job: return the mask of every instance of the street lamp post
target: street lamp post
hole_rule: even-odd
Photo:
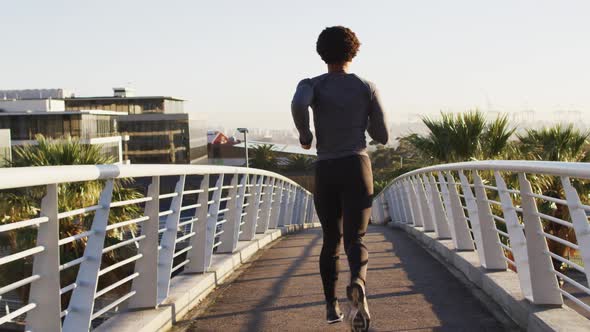
[[[247,141],[247,137],[248,129],[246,128],[237,128],[238,131],[244,135],[245,154],[246,166],[248,169],[249,165],[248,148]]]

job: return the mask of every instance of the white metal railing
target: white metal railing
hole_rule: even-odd
[[[13,304],[0,319],[0,324],[24,320],[28,331],[82,331],[91,328],[120,308],[154,308],[168,297],[171,278],[179,273],[193,273],[206,272],[210,266],[213,254],[236,251],[238,241],[254,240],[256,234],[281,226],[311,222],[314,212],[311,194],[291,180],[278,174],[256,169],[218,166],[166,165],[99,165],[95,166],[66,166],[10,168],[0,169],[0,192],[9,192],[25,188],[45,191],[36,216],[28,220],[19,220],[0,225],[0,235],[29,228],[37,229],[29,249],[5,254],[0,258],[0,265],[27,260],[32,261],[32,272],[13,283],[0,286],[0,296],[29,286],[28,299],[18,307]],[[68,189],[64,184],[100,180],[101,190],[98,200],[94,205],[58,212],[59,201]],[[126,184],[118,179],[135,178],[134,188],[144,187],[142,197],[123,201],[113,201],[114,187]],[[112,223],[109,218],[111,208],[136,205],[142,212],[140,217]],[[64,219],[77,216],[91,217],[92,221],[88,227],[74,234],[60,232]],[[83,247],[83,255],[67,262],[60,261],[60,252],[65,244],[75,244]],[[101,277],[124,267],[130,270],[129,274],[108,284]],[[111,231],[129,229],[134,226],[135,231],[125,231],[123,237],[114,243],[105,244],[106,234]],[[108,264],[104,260],[104,255],[126,247],[128,255]],[[75,283],[63,285],[63,273],[75,273]],[[174,186],[173,192],[163,192],[164,188]]]
[[[490,270],[510,270],[517,273],[523,295],[534,304],[563,305],[565,297],[572,307],[587,316],[590,312],[590,291],[588,284],[590,277],[590,225],[587,218],[590,213],[588,190],[581,193],[575,189],[590,185],[590,164],[578,163],[528,161],[483,161],[440,165],[419,169],[405,174],[395,179],[380,193],[375,197],[373,205],[373,219],[381,222],[389,220],[414,226],[425,232],[434,232],[438,239],[451,239],[456,250],[477,251],[481,266]],[[557,244],[570,248],[576,258],[549,250]],[[566,269],[554,268],[560,264],[565,265]]]

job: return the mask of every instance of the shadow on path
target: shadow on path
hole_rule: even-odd
[[[214,302],[196,317],[186,316],[183,321],[184,331],[341,331],[345,329],[345,324],[326,325],[325,320],[325,310],[321,282],[318,269],[319,253],[321,249],[321,229],[311,229],[304,232],[286,237],[267,250],[232,283],[216,294]],[[372,315],[373,331],[500,331],[504,329],[451,273],[402,231],[379,226],[370,226],[366,238],[370,254],[367,291]],[[344,310],[348,307],[345,298],[345,282],[349,277],[345,255],[342,254],[340,282],[337,289]]]
[[[312,249],[317,246],[321,239],[321,233],[315,235],[311,242],[303,246],[285,246],[280,248],[285,249],[304,248],[302,255],[294,259],[283,275],[276,280],[273,285],[269,294],[260,301],[256,306],[258,308],[267,308],[272,306],[272,305],[278,298],[274,295],[283,293],[283,289],[288,281],[307,258],[311,253]],[[264,310],[259,311],[255,310],[249,314],[250,318],[246,330],[249,331],[258,331],[262,330],[262,322],[264,318]]]

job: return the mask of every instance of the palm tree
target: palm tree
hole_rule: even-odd
[[[311,170],[315,159],[311,157],[304,155],[299,154],[295,154],[288,157],[288,161],[284,168],[286,171],[306,173],[307,171]]]
[[[428,135],[411,134],[403,138],[409,142],[426,157],[431,157],[435,160],[446,163],[451,162],[465,161],[475,159],[488,159],[498,157],[503,150],[509,145],[508,141],[515,129],[509,128],[507,116],[503,115],[490,122],[486,121],[484,114],[477,110],[458,114],[446,113],[441,113],[441,119],[435,119],[427,117],[422,119],[429,131]]]
[[[28,145],[15,147],[13,160],[6,162],[13,167],[58,165],[107,164],[115,162],[113,158],[102,154],[99,146],[82,144],[78,140],[68,137],[58,141],[47,139],[40,135],[36,137],[37,145]],[[36,187],[32,188],[19,188],[0,193],[0,224],[10,223],[37,217],[40,210],[39,204],[45,193],[45,187]],[[104,183],[103,181],[88,181],[75,183],[59,184],[58,189],[58,211],[68,211],[96,204]],[[0,266],[0,279],[3,284],[11,283],[28,276],[32,270],[32,257]],[[60,239],[82,233],[91,227],[93,213],[87,213],[60,220]],[[33,247],[36,237],[36,230],[29,227],[5,233],[5,240],[13,253]],[[142,211],[138,205],[127,205],[120,207],[112,208],[109,215],[109,224],[139,217]],[[82,256],[86,243],[86,238],[60,246],[60,260],[62,264]],[[116,180],[114,184],[113,200],[127,200],[143,197],[136,189],[129,187],[133,180]],[[136,225],[110,230],[106,235],[105,244],[110,245],[121,241],[125,233],[136,232]],[[103,265],[110,265],[129,256],[130,246],[126,246],[103,255]],[[129,274],[125,269],[118,269],[101,279],[101,284],[109,284]],[[76,275],[76,267],[62,271],[61,278],[62,287],[74,282]],[[20,295],[23,301],[27,301],[28,289],[21,286]],[[63,297],[63,303],[67,305],[68,297]]]
[[[509,140],[513,135],[515,133],[516,127],[510,128],[507,115],[505,114],[497,117],[492,121],[487,123],[484,131],[480,139],[482,159],[494,159],[504,155],[504,156],[509,155],[511,147]]]
[[[552,127],[539,129],[528,129],[524,135],[517,135],[520,142],[521,153],[529,159],[555,161],[567,161],[571,162],[580,161],[588,161],[588,157],[584,149],[590,135],[590,132],[583,132],[574,128],[573,124],[566,125],[558,124]]]
[[[250,154],[249,163],[251,167],[273,171],[278,168],[278,162],[274,148],[274,145],[270,144],[263,144],[251,149],[250,150]]]
[[[36,135],[36,145],[30,145],[18,146],[13,150],[14,156],[13,160],[8,160],[9,165],[13,167],[40,166],[71,165],[84,165],[111,164],[116,161],[113,157],[104,155],[99,147],[95,145],[83,144],[77,139],[69,137],[59,140],[46,139],[43,135]]]
[[[520,142],[518,147],[523,157],[527,159],[551,161],[580,162],[588,162],[590,157],[585,150],[590,136],[590,132],[583,132],[574,128],[572,124],[566,126],[559,124],[552,127],[539,129],[528,129],[525,134],[517,135]],[[563,189],[558,178],[545,176],[535,176],[533,182],[535,191],[546,196],[558,198],[564,197]],[[575,243],[576,239],[573,229],[556,223],[543,220],[544,232]],[[550,202],[544,201],[539,205],[540,212],[544,213],[563,220],[570,220],[568,207],[561,204],[554,204]],[[578,191],[583,202],[587,203],[590,190],[590,184],[586,181],[572,179],[574,185]],[[550,251],[560,256],[564,256],[572,252],[570,248],[554,241],[549,240],[548,244]],[[560,269],[562,264],[558,261],[554,260],[555,269]]]
[[[453,125],[450,121],[450,115],[443,113],[441,120],[435,120],[428,118],[423,118],[422,121],[426,125],[430,132],[427,136],[416,134],[411,134],[405,137],[406,140],[425,156],[430,156],[437,160],[447,163],[452,159],[451,137]]]

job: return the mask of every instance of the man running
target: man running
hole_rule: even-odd
[[[351,304],[350,323],[353,331],[368,331],[370,320],[365,288],[367,277],[368,252],[363,240],[370,220],[373,190],[373,181],[371,165],[366,149],[365,130],[377,143],[386,144],[388,140],[388,131],[378,92],[374,84],[348,71],[349,66],[358,51],[360,43],[354,32],[343,26],[334,26],[323,30],[317,39],[316,50],[327,66],[327,73],[316,77],[302,80],[298,85],[292,103],[292,115],[299,134],[300,143],[304,149],[310,149],[314,137],[310,129],[308,107],[312,108],[315,128],[318,159],[315,170],[315,184],[314,203],[323,229],[323,243],[320,259],[320,270],[326,303],[328,324],[339,322],[343,319],[335,292],[339,269],[339,248],[343,236],[351,274],[350,284],[347,288],[347,296]]]

